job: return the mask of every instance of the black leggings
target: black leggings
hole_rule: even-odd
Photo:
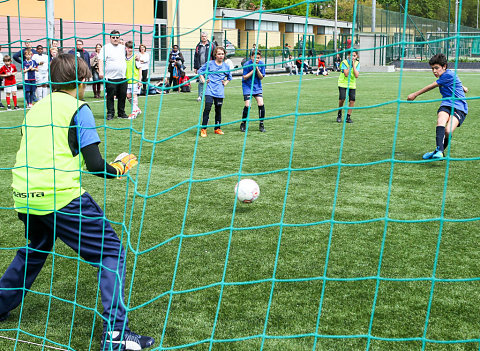
[[[215,106],[215,123],[217,126],[213,129],[220,129],[221,119],[221,111],[223,103],[223,98],[218,98],[209,96],[205,96],[205,107],[203,113],[202,127],[205,128],[207,127],[209,118],[209,116],[213,103]]]

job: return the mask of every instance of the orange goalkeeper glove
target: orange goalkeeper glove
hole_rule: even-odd
[[[110,165],[116,169],[117,171],[117,178],[121,178],[122,177],[120,176],[125,174],[138,163],[137,159],[135,155],[126,153],[124,152],[117,156],[117,157]]]

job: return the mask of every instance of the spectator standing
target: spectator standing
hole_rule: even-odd
[[[174,44],[169,56],[169,65],[168,70],[170,75],[169,82],[171,87],[178,86],[178,83],[184,62],[185,61],[183,55],[180,51],[178,45]],[[176,91],[180,91],[178,87],[173,89]]]
[[[49,59],[47,54],[44,54],[44,49],[42,45],[38,45],[36,48],[37,53],[33,55],[32,59],[38,64],[38,70],[36,74],[36,82],[38,86],[37,90],[38,100],[43,99],[48,93],[48,73]]]
[[[101,86],[102,85],[101,80],[99,76],[99,55],[102,48],[102,44],[98,43],[97,43],[95,47],[95,51],[91,53],[90,58],[90,65],[92,73],[93,84],[92,86],[94,94],[94,98],[101,98],[100,94]]]
[[[106,119],[109,120],[113,119],[115,115],[114,101],[114,97],[117,96],[117,110],[119,118],[129,118],[125,113],[125,106],[127,89],[126,74],[125,46],[119,43],[120,38],[120,34],[118,30],[113,30],[110,34],[110,43],[106,44],[101,50],[99,56],[99,75],[100,79],[105,78],[107,101],[107,114]]]
[[[347,38],[345,44],[346,45],[346,49],[350,49],[351,48],[352,40],[350,36],[348,37]]]
[[[130,119],[134,119],[142,112],[138,106],[138,95],[140,91],[141,84],[140,77],[141,71],[139,59],[134,53],[133,41],[128,41],[125,43],[126,51],[126,65],[127,91],[127,98],[132,106],[132,113],[127,117]]]
[[[38,65],[32,58],[33,54],[32,54],[31,50],[25,50],[24,54],[25,60],[23,63],[24,83],[24,97],[26,104],[26,108],[31,108],[33,105],[33,98],[35,94],[36,88],[36,76],[35,72],[38,71]]]
[[[138,55],[141,66],[141,70],[143,86],[143,91],[146,95],[148,91],[146,82],[148,82],[148,75],[150,60],[150,54],[146,52],[147,48],[144,44],[140,44],[139,49],[139,55]]]
[[[56,57],[58,56],[59,52],[58,53],[58,48],[56,47],[50,47],[50,60],[51,60]]]
[[[288,58],[291,54],[290,53],[290,49],[288,45],[288,43],[285,43],[282,53],[283,58],[284,60]]]
[[[253,54],[254,56],[257,49],[256,44],[255,42],[252,46],[252,49],[250,51],[249,56],[250,58]]]
[[[3,57],[4,57],[2,53],[1,54],[2,47],[0,44],[0,69],[4,66]],[[4,108],[5,107],[1,101],[1,91],[4,89],[0,88],[0,108]],[[0,76],[0,86],[3,86],[3,80]]]
[[[51,47],[53,47],[57,49],[58,54],[62,54],[63,53],[63,49],[59,46],[59,41],[57,40],[52,40],[51,43]]]
[[[20,50],[16,53],[13,56],[13,60],[17,62],[18,64],[22,65],[24,60],[25,60],[24,55],[25,50],[30,50],[32,53],[32,55],[37,53],[35,49],[32,49],[32,44],[30,40],[31,39],[26,39],[24,43],[25,44],[25,48]]]
[[[0,77],[5,79],[5,92],[6,96],[7,110],[11,110],[10,99],[10,95],[12,95],[14,106],[15,111],[18,109],[17,102],[17,98],[16,94],[17,90],[15,72],[17,72],[16,66],[12,63],[12,59],[8,54],[3,57],[4,66],[0,67]]]
[[[67,53],[75,55],[79,58],[83,59],[87,64],[90,70],[91,67],[90,62],[90,55],[83,47],[83,40],[79,39],[77,39],[76,42],[76,49],[72,49]]]
[[[336,56],[333,61],[334,65],[335,72],[336,71],[340,71],[340,65],[342,61],[341,56],[340,58],[340,54],[337,53]]]
[[[208,35],[206,32],[202,32],[200,41],[197,45],[195,49],[194,60],[194,71],[197,75],[199,69],[207,62],[210,60],[214,60],[213,52],[214,52],[216,46],[208,41]],[[200,78],[198,86],[198,94],[197,101],[201,101],[202,97],[203,90],[204,84]]]

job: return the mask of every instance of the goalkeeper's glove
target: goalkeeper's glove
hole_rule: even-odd
[[[135,155],[126,153],[124,152],[117,156],[117,157],[110,165],[116,169],[117,171],[117,178],[121,178],[121,176],[125,174],[138,163],[137,159]]]

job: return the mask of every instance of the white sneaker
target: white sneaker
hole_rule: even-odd
[[[198,103],[199,102],[203,99],[199,96],[198,98],[197,98]]]
[[[101,351],[114,350],[124,351],[125,350],[142,350],[150,347],[154,345],[155,340],[151,337],[139,335],[129,330],[123,332],[123,338],[121,338],[122,334],[120,331],[104,332],[101,339]]]

